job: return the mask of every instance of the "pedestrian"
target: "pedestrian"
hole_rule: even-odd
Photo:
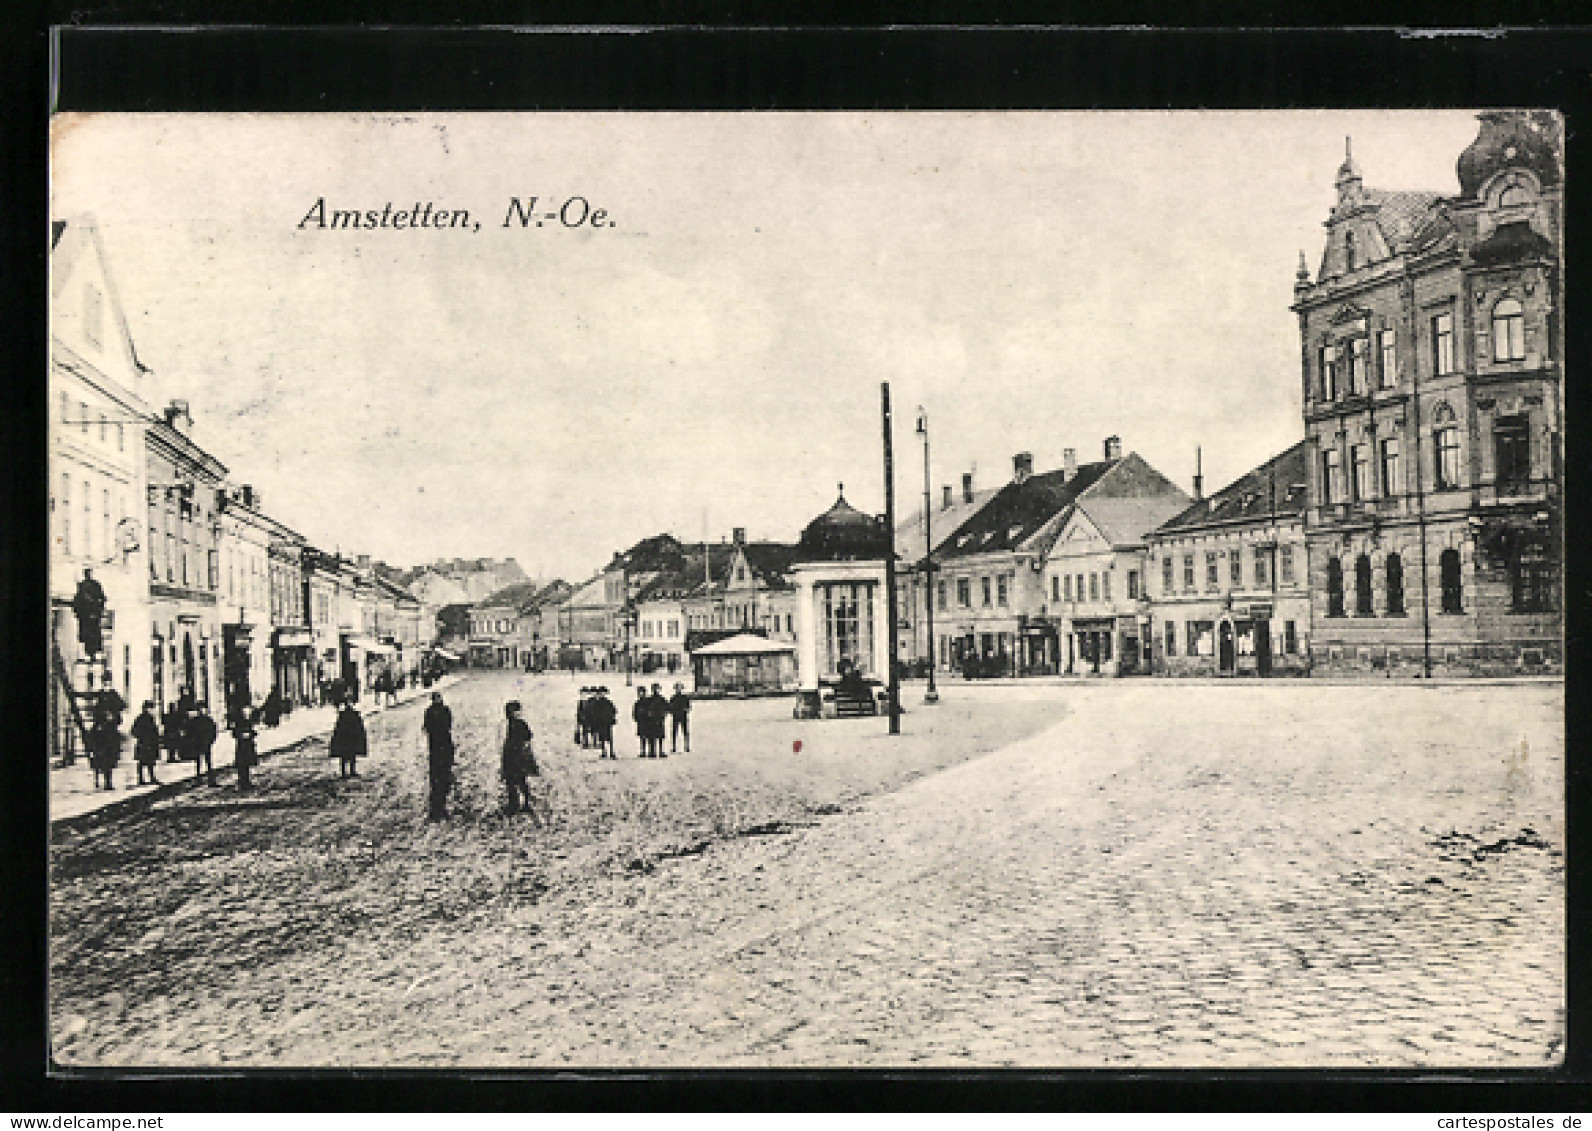
[[[113,771],[119,761],[122,737],[109,715],[102,715],[96,718],[88,735],[88,749],[91,768],[94,776],[94,788],[98,789],[103,778],[104,789],[114,790]]]
[[[262,704],[259,715],[259,722],[268,728],[274,728],[279,725],[283,711],[284,702],[279,690],[274,685]]]
[[[678,741],[683,734],[685,742],[685,751],[690,752],[689,714],[691,707],[691,701],[684,691],[683,684],[677,682],[674,686],[674,693],[668,701],[668,709],[671,720],[671,752],[678,752]]]
[[[82,646],[84,655],[91,659],[103,653],[103,621],[107,601],[103,588],[93,577],[91,569],[84,568],[82,580],[78,584],[71,606],[78,623],[78,640]]]
[[[357,758],[368,753],[366,729],[362,717],[352,701],[344,700],[339,710],[329,744],[329,754],[338,758],[340,763],[340,776],[344,778],[357,777]]]
[[[668,703],[661,694],[661,686],[655,682],[651,687],[651,694],[648,701],[649,736],[654,757],[662,758],[667,756],[662,749],[669,712]]]
[[[639,758],[651,758],[649,745],[650,723],[650,707],[647,701],[647,690],[645,686],[637,687],[637,698],[632,710],[632,716],[635,724],[639,747]]]
[[[109,676],[107,676],[106,686],[96,697],[94,705],[94,714],[96,718],[103,716],[109,719],[114,727],[120,728],[128,704],[109,682]]]
[[[192,714],[188,715],[182,729],[183,741],[189,758],[195,762],[196,779],[207,779],[210,785],[216,784],[212,757],[213,749],[218,733],[217,726],[204,704],[198,704]]]
[[[162,745],[167,750],[167,763],[177,763],[185,757],[183,741],[184,720],[176,704],[171,704],[162,715]]]
[[[233,727],[233,734],[235,742],[235,763],[238,779],[239,792],[252,790],[251,771],[258,761],[257,736],[257,724],[260,717],[260,711],[241,711]]]
[[[592,704],[591,694],[593,689],[589,687],[581,687],[579,693],[576,709],[575,740],[577,744],[583,748],[588,748],[590,744],[591,730],[591,722],[590,711]]]
[[[594,736],[602,758],[617,760],[614,746],[613,733],[617,718],[617,708],[608,695],[608,687],[599,686],[594,689],[595,695],[588,709],[591,724],[595,730]]]
[[[162,741],[161,729],[155,718],[153,701],[144,701],[141,713],[135,719],[131,728],[131,734],[135,744],[135,759],[139,785],[144,784],[146,772],[149,784],[160,784],[155,775],[155,768],[158,763]]]
[[[427,738],[430,788],[428,816],[430,820],[443,820],[446,816],[446,797],[451,787],[455,752],[451,731],[452,715],[440,692],[431,692],[431,702],[424,713],[422,726]]]
[[[507,725],[502,756],[502,773],[507,792],[506,811],[511,815],[523,809],[529,811],[532,806],[528,776],[539,776],[539,768],[536,763],[532,747],[533,733],[521,714],[522,708],[519,701],[510,701],[505,706]]]

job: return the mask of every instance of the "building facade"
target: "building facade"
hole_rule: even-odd
[[[963,473],[959,492],[948,484],[942,485],[938,504],[925,499],[925,506],[896,528],[895,543],[900,569],[897,580],[900,629],[900,659],[912,669],[921,669],[931,662],[947,667],[944,655],[936,655],[934,639],[940,635],[936,630],[931,637],[930,622],[934,617],[929,606],[935,590],[930,554],[950,542],[958,530],[998,493],[995,489],[975,490],[973,473]]]
[[[890,662],[886,580],[886,561],[891,533],[880,518],[859,512],[846,501],[842,492],[833,506],[805,527],[789,571],[795,592],[796,640],[796,673],[803,701],[798,710],[815,716],[820,709],[819,695],[822,685],[837,681],[850,670],[867,679],[888,680]]]
[[[1458,195],[1368,189],[1351,155],[1339,169],[1323,255],[1314,281],[1301,261],[1294,295],[1301,338],[1304,421],[1310,462],[1308,523],[1313,657],[1318,671],[1402,674],[1503,674],[1562,669],[1562,466],[1561,125],[1552,114],[1500,111],[1481,114],[1478,137],[1457,159]]]
[[[1145,573],[1146,631],[1151,667],[1156,674],[1182,676],[1261,675],[1309,675],[1311,618],[1308,553],[1304,522],[1308,501],[1309,446],[1302,441],[1207,498],[1201,498],[1149,535]]]

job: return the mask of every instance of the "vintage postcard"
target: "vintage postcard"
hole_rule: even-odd
[[[1562,1063],[1565,1039],[1562,118],[1529,109],[1137,113],[61,114],[52,125],[50,293],[50,1047],[59,1070],[356,1067],[1546,1068]]]

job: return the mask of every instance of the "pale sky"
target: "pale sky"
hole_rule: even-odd
[[[263,494],[266,509],[320,545],[409,565],[443,556],[516,556],[529,572],[583,579],[617,550],[658,531],[716,539],[743,525],[753,538],[790,539],[833,500],[837,481],[861,510],[884,510],[878,384],[888,379],[896,412],[897,513],[921,505],[923,456],[912,423],[919,403],[931,418],[934,493],[972,469],[981,488],[1009,479],[1013,452],[1033,451],[1037,471],[1059,466],[1066,446],[1092,461],[1110,433],[1187,489],[1198,444],[1211,491],[1300,438],[1298,324],[1288,308],[1300,249],[1314,271],[1346,134],[1369,187],[1457,192],[1453,163],[1477,131],[1470,111],[1257,113],[109,115],[57,119],[52,171],[54,216],[95,215],[141,361],[154,370],[158,398],[191,401],[197,440]],[[335,231],[296,227],[320,198],[331,209],[467,208],[480,230]],[[608,212],[613,228],[502,228],[510,197],[536,196],[540,213],[576,194]]]

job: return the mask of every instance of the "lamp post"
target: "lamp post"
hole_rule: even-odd
[[[936,641],[933,616],[934,602],[934,564],[932,560],[930,448],[926,411],[919,405],[916,430],[922,438],[924,467],[924,506],[925,550],[923,570],[925,599],[928,666],[927,687],[924,699],[925,704],[934,704],[938,702],[935,672],[937,666]]]
[[[900,717],[898,637],[899,633],[895,571],[895,537],[893,436],[889,383],[884,381],[881,385],[881,402],[884,466],[886,549],[885,560],[886,613],[888,624],[888,684],[889,734],[900,734]]]

